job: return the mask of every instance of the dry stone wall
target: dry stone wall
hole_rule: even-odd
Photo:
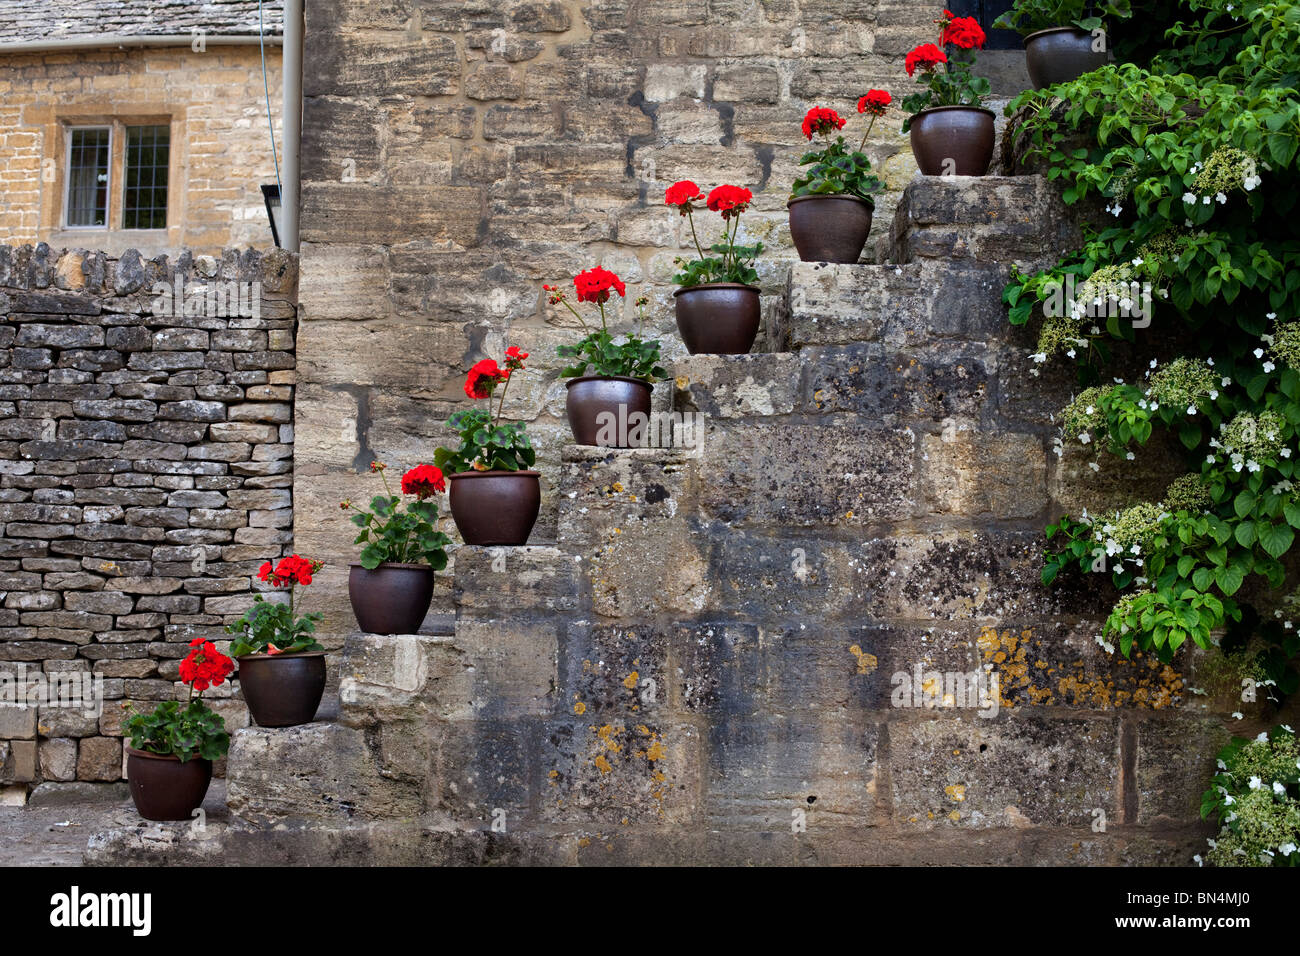
[[[126,707],[178,696],[177,663],[195,637],[220,639],[223,625],[246,609],[260,562],[291,550],[296,258],[282,252],[228,251],[221,256],[144,259],[134,250],[114,259],[100,253],[60,252],[43,245],[0,248],[0,786],[23,787],[42,781],[115,781],[123,776],[121,724]],[[208,694],[231,728],[247,725],[246,711],[229,684]],[[89,690],[88,706],[25,706],[58,695],[58,680],[71,692]]]

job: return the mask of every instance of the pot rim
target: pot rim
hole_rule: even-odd
[[[255,652],[235,657],[235,661],[256,660],[270,660],[293,659],[316,657],[324,657],[327,651],[315,651],[286,652],[272,655],[267,653]]]
[[[495,470],[487,471],[470,471],[457,473],[447,476],[449,481],[460,479],[490,477],[500,477],[523,476],[540,477],[541,472],[534,470],[519,470],[515,471]]]
[[[649,389],[653,389],[653,383],[644,379],[627,376],[615,375],[584,375],[570,379],[566,381],[566,389],[579,382],[592,381],[619,381],[642,385]]]
[[[175,755],[163,755],[137,749],[128,744],[124,744],[124,748],[128,755],[151,759],[181,763],[180,759]],[[196,754],[186,763],[192,763],[196,761],[213,762]]]
[[[431,566],[425,563],[417,562],[383,562],[374,569],[364,569],[363,565],[359,562],[349,562],[349,568],[361,568],[364,570],[376,571],[383,567],[404,568],[416,569],[421,568],[426,569],[432,572]],[[317,653],[315,652],[296,652],[299,653]]]
[[[713,282],[680,288],[673,293],[673,297],[692,291],[714,289],[743,289],[752,291],[761,294],[761,288],[741,283],[727,282]]]
[[[1028,34],[1023,38],[1023,43],[1027,43],[1033,39],[1047,34],[1061,32],[1072,32],[1090,38],[1091,34],[1087,31],[1075,26],[1067,25],[1047,28]]]
[[[929,107],[919,112],[913,116],[913,121],[918,118],[927,114],[953,110],[982,112],[992,118],[996,121],[996,114],[991,110],[985,107],[962,104],[956,104],[933,107]]]
[[[858,196],[847,194],[826,194],[822,195],[814,195],[795,197],[790,198],[787,202],[787,208],[797,203],[812,200],[848,200],[857,202],[868,207],[868,209],[874,211],[874,202],[869,202]]]

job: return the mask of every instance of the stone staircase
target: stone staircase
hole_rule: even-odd
[[[86,854],[89,863],[954,863],[1186,864],[1204,843],[1196,809],[1231,703],[1187,694],[1188,677],[1150,660],[1115,661],[1093,643],[1108,597],[1038,585],[1041,527],[1080,495],[1078,480],[1051,456],[1048,413],[1066,400],[1060,381],[1028,377],[1024,334],[1008,326],[998,297],[1011,263],[1045,262],[1077,238],[1049,183],[1037,176],[914,180],[874,265],[793,264],[769,354],[686,357],[672,368],[672,409],[704,416],[702,446],[620,451],[569,445],[557,483],[558,528],[554,546],[458,551],[454,635],[350,635],[344,648],[337,719],[296,728],[239,730],[228,759],[229,811],[199,832],[186,825],[145,824],[95,836]],[[998,673],[997,716],[985,717],[941,686],[938,707],[913,706],[937,675],[988,672]],[[923,685],[900,705],[900,674]]]

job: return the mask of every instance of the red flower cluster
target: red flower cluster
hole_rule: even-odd
[[[626,286],[616,274],[598,266],[592,269],[579,273],[573,280],[579,301],[602,304],[609,299],[611,290],[615,291],[621,297],[625,296]]]
[[[749,189],[732,185],[720,185],[709,193],[706,202],[707,208],[711,211],[718,212],[726,219],[737,216],[746,209],[752,200],[753,194]]]
[[[859,113],[868,113],[876,117],[883,116],[892,99],[891,94],[884,90],[872,89],[858,101],[857,108]]]
[[[198,637],[189,644],[193,650],[179,664],[179,674],[181,681],[192,686],[195,691],[202,692],[212,686],[220,685],[234,671],[234,663],[230,658],[218,652],[212,642]]]
[[[475,364],[468,373],[464,387],[464,391],[472,399],[484,399],[489,398],[495,386],[509,377],[509,371],[500,369],[495,360],[485,359]]]
[[[927,43],[918,46],[907,54],[905,60],[905,68],[908,75],[912,76],[918,66],[927,73],[940,63],[947,63],[947,56],[934,43]]]
[[[422,499],[444,492],[447,488],[443,473],[439,468],[426,464],[420,464],[410,470],[403,475],[401,482],[401,489],[403,494],[412,494]]]
[[[806,138],[811,140],[815,134],[830,134],[836,132],[844,127],[846,120],[838,115],[834,109],[819,107],[813,107],[807,113],[802,124],[802,131]]]
[[[668,205],[677,207],[681,215],[686,216],[693,208],[693,203],[697,202],[704,198],[703,194],[697,184],[689,180],[681,180],[671,185],[665,192],[665,201]]]
[[[523,362],[529,357],[529,353],[522,351],[518,346],[511,346],[506,349],[505,357],[506,359],[506,368],[507,372],[525,369]]]
[[[941,27],[940,45],[950,44],[962,49],[983,49],[987,36],[974,17],[956,17],[949,11],[945,9]]]
[[[295,554],[284,558],[273,568],[271,561],[265,562],[258,571],[258,578],[276,588],[297,585],[311,585],[313,574],[323,566],[323,561],[305,559]]]

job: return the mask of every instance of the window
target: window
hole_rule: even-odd
[[[139,116],[134,123],[122,118],[85,118],[100,121],[94,125],[70,125],[66,127],[67,157],[64,189],[65,203],[64,221],[67,228],[101,228],[131,230],[161,230],[167,228],[167,217],[171,130],[164,117]]]
[[[67,182],[67,226],[72,227],[103,227],[107,222],[111,129],[107,127],[70,128]]]
[[[167,196],[170,131],[166,125],[126,127],[127,137],[125,159],[125,190],[123,208],[123,229],[161,229],[166,227]]]

